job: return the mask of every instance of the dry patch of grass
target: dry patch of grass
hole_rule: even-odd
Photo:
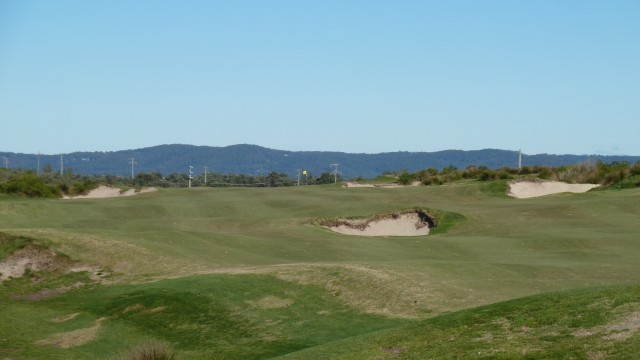
[[[107,318],[101,318],[96,321],[94,326],[56,334],[46,339],[36,341],[35,345],[45,346],[49,345],[63,349],[66,349],[78,346],[83,345],[97,338],[97,335],[102,323]]]
[[[271,309],[284,308],[289,306],[293,304],[293,300],[289,299],[282,299],[275,296],[266,296],[266,297],[253,301],[247,301],[247,303],[255,307],[263,309]]]
[[[147,309],[144,305],[140,304],[135,304],[125,308],[122,312],[123,313],[135,312],[154,313],[158,313],[164,311],[167,307],[165,306],[161,306],[153,308]]]
[[[435,303],[436,293],[430,292],[428,286],[422,278],[418,278],[410,274],[381,269],[375,269],[359,265],[318,264],[299,264],[301,265],[281,266],[273,269],[272,274],[281,279],[304,284],[310,284],[324,287],[333,295],[349,305],[369,314],[383,315],[388,317],[409,319],[422,318],[434,310],[426,307]]]
[[[133,280],[139,281],[141,275],[157,274],[159,279],[192,275],[204,271],[204,267],[186,260],[182,260],[169,256],[161,256],[141,246],[110,238],[90,235],[82,235],[46,230],[34,230],[22,229],[11,233],[30,237],[47,239],[57,244],[62,252],[77,260],[75,263],[69,265],[68,272],[86,271],[90,274],[91,278],[104,284],[126,282]],[[112,275],[117,275],[109,279],[105,278]],[[108,273],[102,269],[111,269]],[[98,266],[86,264],[99,264]]]
[[[57,317],[49,320],[52,322],[58,323],[62,323],[67,321],[75,319],[80,314],[78,311],[77,313],[73,313],[68,315]]]
[[[572,333],[573,336],[578,337],[588,337],[596,335],[600,335],[602,339],[607,340],[619,341],[628,339],[637,333],[640,328],[640,311],[635,311],[615,321],[608,324],[586,329],[582,328],[578,329]]]

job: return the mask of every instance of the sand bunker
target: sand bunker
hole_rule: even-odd
[[[120,188],[105,186],[100,186],[97,188],[92,190],[86,195],[82,195],[70,197],[68,196],[63,197],[63,199],[89,199],[106,198],[127,196],[131,196],[143,193],[152,192],[158,190],[152,187],[148,188],[144,188],[140,190],[132,189],[122,192]]]
[[[352,188],[361,188],[365,187],[372,188],[370,187],[383,188],[403,188],[409,186],[420,186],[422,182],[418,181],[414,181],[409,185],[402,185],[394,183],[371,184],[367,183],[368,184],[364,184],[356,182],[346,182],[343,187]]]
[[[62,266],[56,258],[56,255],[54,251],[49,249],[42,249],[35,247],[27,247],[17,251],[10,256],[0,261],[0,283],[11,277],[16,278],[22,277],[27,269],[34,271],[39,271],[43,270],[48,271],[52,271]]]
[[[327,227],[336,232],[347,235],[368,236],[424,236],[428,234],[431,227],[435,227],[435,220],[422,211],[414,211],[397,214],[391,214],[387,216],[382,216],[372,220],[368,219],[340,219],[333,225]]]
[[[525,181],[515,182],[510,184],[510,189],[507,194],[517,198],[527,198],[538,197],[558,193],[570,192],[573,193],[583,193],[601,185],[595,184],[571,184],[555,181],[541,181]]]
[[[347,187],[373,187],[376,185],[370,184],[363,184],[355,182],[346,182],[344,186]]]

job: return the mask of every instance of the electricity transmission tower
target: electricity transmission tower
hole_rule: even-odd
[[[335,163],[336,164],[331,164],[332,167],[334,167],[332,174],[334,174],[334,183],[337,183],[337,176],[339,172],[338,173],[338,168],[339,164]]]
[[[131,178],[133,181],[134,177],[134,165],[138,164],[137,163],[132,156],[129,160],[129,164],[131,165]]]
[[[193,166],[190,165],[189,168],[188,186],[190,189],[191,187],[191,185],[193,177]]]
[[[8,168],[9,159],[7,157],[3,157],[5,165],[5,169],[9,169]]]
[[[37,157],[37,175],[41,174],[40,173],[40,156],[41,156],[40,152],[38,152]]]
[[[63,175],[63,166],[64,168],[63,161],[63,154],[60,154],[60,175]]]

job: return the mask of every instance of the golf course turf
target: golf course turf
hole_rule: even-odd
[[[521,200],[506,196],[505,182],[463,181],[444,185],[395,188],[347,188],[333,185],[284,188],[216,188],[164,189],[135,196],[103,199],[41,200],[0,196],[0,262],[40,247],[57,265],[6,280],[0,285],[0,358],[116,358],[142,342],[164,343],[181,359],[350,358],[354,359],[516,357],[630,358],[639,348],[640,299],[638,261],[640,254],[640,189],[590,191],[582,194],[558,194]],[[366,218],[411,208],[428,209],[438,222],[427,237],[377,237],[341,235],[316,224],[319,218]]]

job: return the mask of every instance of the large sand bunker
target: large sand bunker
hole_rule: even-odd
[[[437,226],[435,220],[424,212],[420,210],[411,210],[409,211],[379,216],[372,219],[339,219],[331,221],[326,224],[320,223],[335,232],[348,235],[367,236],[423,236],[428,234],[431,227]]]
[[[510,189],[507,194],[517,198],[527,198],[538,197],[558,193],[568,192],[575,193],[583,193],[601,185],[595,184],[571,184],[555,181],[544,181],[536,180],[534,181],[523,181],[510,183]]]
[[[139,190],[131,189],[124,191],[116,187],[111,187],[102,185],[97,188],[92,190],[86,195],[73,196],[73,197],[66,196],[62,199],[89,199],[106,198],[126,196],[131,196],[143,193],[156,191],[157,189],[152,187],[148,188],[144,188]]]

